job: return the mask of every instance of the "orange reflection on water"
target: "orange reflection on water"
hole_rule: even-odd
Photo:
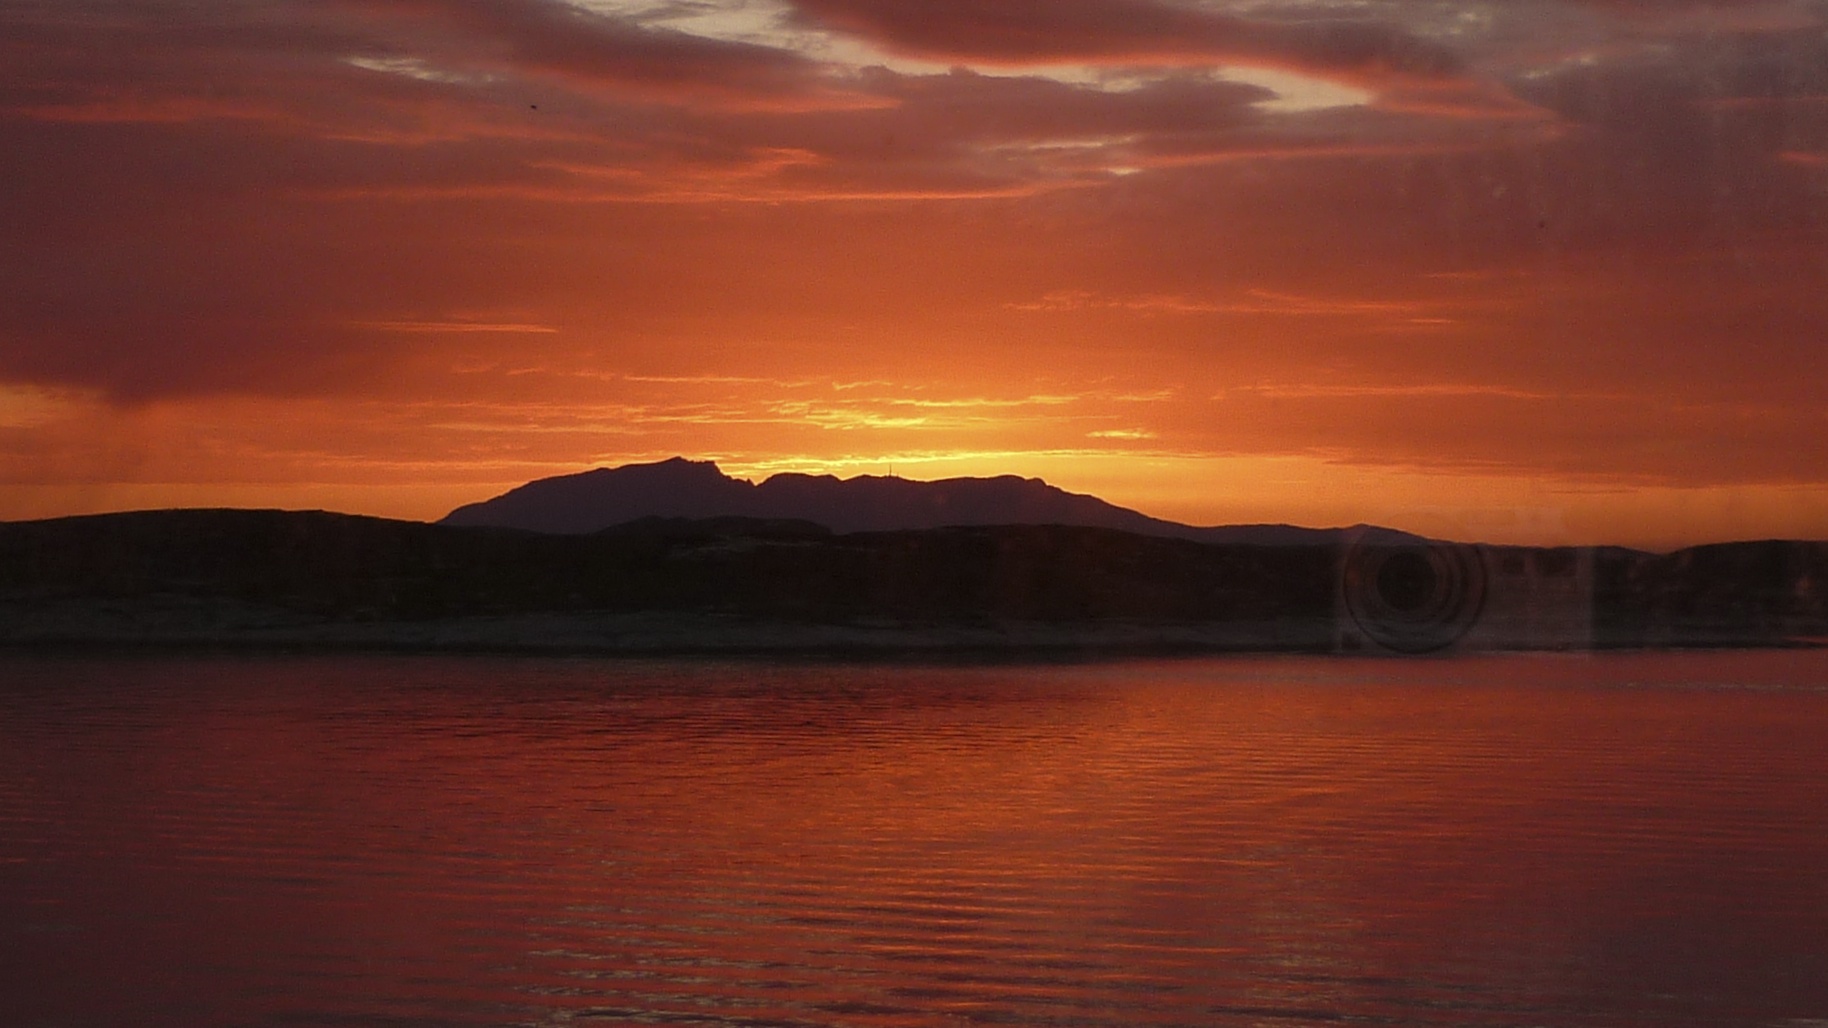
[[[21,1016],[178,1009],[228,988],[250,1013],[540,1023],[566,1017],[877,1024],[1068,1017],[1113,1024],[1372,1018],[1454,1023],[1696,1024],[1801,1017],[1827,1000],[1828,900],[1816,871],[1828,854],[1828,760],[1816,744],[1828,714],[1820,654],[1725,654],[1407,662],[1281,659],[991,668],[403,660],[279,660],[34,664],[45,689],[6,692],[0,851],[20,871],[1,899],[15,920],[79,926],[25,959],[62,999],[7,1000]],[[113,993],[81,990],[98,959],[125,969]]]

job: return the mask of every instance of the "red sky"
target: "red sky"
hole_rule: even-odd
[[[0,13],[0,519],[176,504],[317,507],[426,519],[536,477],[683,453],[755,478],[777,470],[944,476],[1017,472],[1186,522],[1385,523],[1471,538],[1673,544],[1774,535],[1828,538],[1828,9],[1818,1],[1425,0],[404,0],[9,0]]]

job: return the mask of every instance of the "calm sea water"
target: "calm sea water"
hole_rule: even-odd
[[[998,667],[398,658],[0,659],[0,1025],[1306,1025],[1828,1026],[1828,653],[1733,653],[1401,661],[1278,658]]]

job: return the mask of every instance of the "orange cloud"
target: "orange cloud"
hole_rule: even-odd
[[[867,0],[809,0],[737,39],[687,20],[620,17],[550,0],[271,3],[199,16],[179,2],[97,3],[83,10],[39,3],[0,8],[0,477],[10,486],[1,516],[91,507],[105,497],[350,497],[368,509],[429,515],[461,491],[620,460],[719,454],[745,466],[1046,472],[1199,521],[1273,512],[1246,501],[1256,489],[1289,521],[1342,517],[1389,494],[1451,505],[1456,483],[1515,500],[1528,490],[1578,490],[1593,524],[1627,524],[1603,504],[1676,527],[1693,497],[1718,527],[1738,495],[1772,527],[1780,500],[1828,483],[1820,449],[1828,232],[1818,172],[1828,151],[1828,53],[1819,16],[1792,5],[1592,5],[1572,19],[1521,6],[1448,17],[1438,4],[1392,2],[1347,18],[1319,4],[1292,4],[1246,17],[1138,0],[899,5]],[[1299,69],[1296,79],[1227,77],[1242,66]],[[1357,84],[1302,103],[1300,80]]]

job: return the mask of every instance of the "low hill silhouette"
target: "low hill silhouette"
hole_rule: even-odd
[[[1204,626],[1187,643],[1234,649],[1313,649],[1325,646],[1332,554],[1326,547],[1221,547],[1094,528],[1051,526],[968,527],[838,535],[813,522],[725,517],[710,519],[647,517],[587,536],[437,525],[317,512],[171,509],[0,525],[0,644],[400,645],[441,649],[603,649],[620,651],[1101,648],[1101,638],[1148,649],[1171,637],[1149,626]],[[1010,639],[1011,626],[1026,626],[1028,643]]]
[[[333,646],[604,652],[1009,651],[1328,650],[1337,648],[1338,590],[1352,544],[1272,546],[1202,543],[1093,527],[1002,525],[834,534],[817,523],[784,519],[643,517],[588,535],[437,525],[329,513],[246,510],[167,510],[0,524],[0,645]],[[1769,541],[1702,546],[1659,556],[1611,547],[1591,551],[1592,647],[1789,645],[1828,638],[1828,543]],[[1494,562],[1556,567],[1574,558],[1567,549],[1487,547]]]
[[[494,498],[458,508],[439,523],[453,526],[514,528],[558,534],[587,534],[643,517],[741,517],[812,522],[841,533],[1000,525],[1061,525],[1112,529],[1141,535],[1218,544],[1317,545],[1335,540],[1341,530],[1269,525],[1198,527],[1155,518],[1089,495],[1071,493],[1037,479],[1009,476],[918,481],[889,476],[859,476],[848,479],[792,473],[777,474],[758,484],[724,475],[715,463],[674,458],[656,463],[628,465],[533,481]]]

